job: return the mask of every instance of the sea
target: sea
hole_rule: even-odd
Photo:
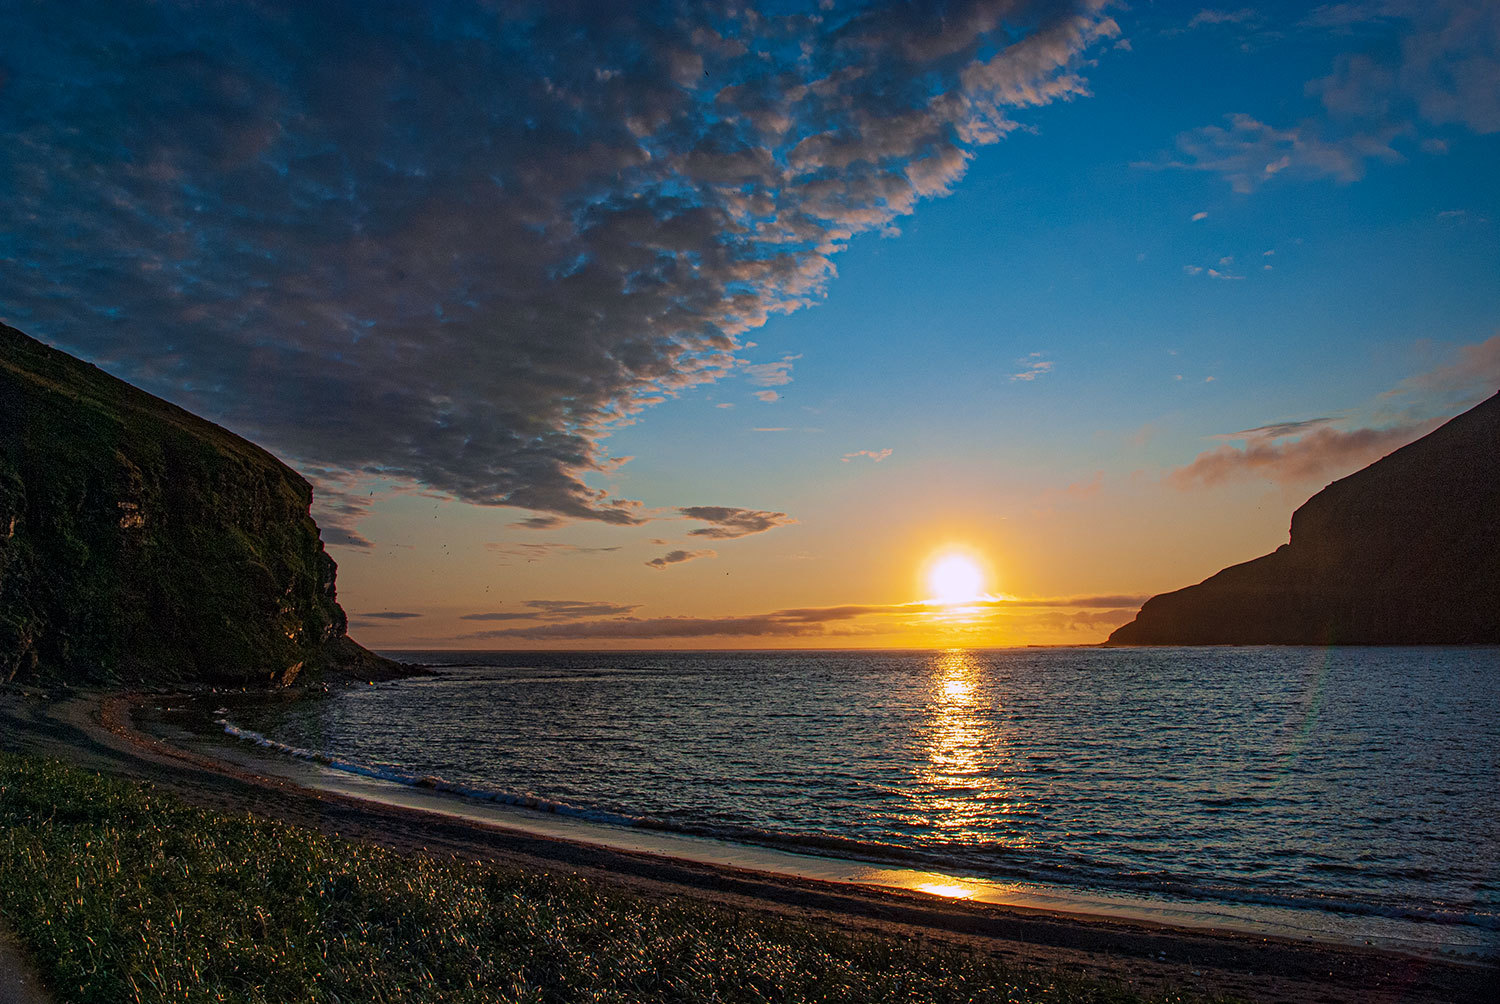
[[[218,697],[160,718],[201,744],[312,773],[313,783],[398,802],[418,796],[463,815],[490,810],[500,822],[578,839],[815,877],[903,887],[940,895],[1463,956],[1500,953],[1500,648],[1203,647],[1139,649],[1065,648],[920,652],[388,652],[432,667],[435,675],[356,687],[297,701]]]

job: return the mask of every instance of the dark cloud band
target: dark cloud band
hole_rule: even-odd
[[[0,17],[8,47],[0,93],[0,254],[6,264],[0,311],[11,321],[310,466],[416,481],[469,501],[618,524],[641,522],[640,507],[585,482],[612,468],[600,441],[644,406],[735,370],[742,333],[818,298],[850,236],[886,227],[962,177],[972,148],[1016,129],[1010,111],[1087,93],[1074,68],[1093,41],[1118,31],[1097,0],[961,0],[941,5],[868,3],[771,15],[744,4],[360,3],[5,4]],[[764,385],[785,381],[786,359],[750,372]]]

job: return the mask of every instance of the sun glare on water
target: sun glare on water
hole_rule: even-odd
[[[985,584],[984,572],[976,560],[962,553],[952,553],[939,558],[931,567],[927,576],[927,583],[930,599],[943,605],[957,605],[971,602],[981,598]]]

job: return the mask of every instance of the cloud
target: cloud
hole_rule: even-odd
[[[508,639],[537,641],[677,639],[723,637],[812,637],[833,634],[873,634],[927,625],[932,608],[925,603],[901,604],[848,604],[830,607],[788,608],[759,614],[713,617],[616,618],[498,629],[464,636],[470,639]],[[1067,598],[1007,599],[976,603],[966,608],[966,616],[1000,615],[1009,610],[1025,611],[1030,621],[1060,628],[1093,628],[1118,625],[1131,619],[1148,596],[1109,595]],[[887,618],[883,624],[857,624],[870,618]]]
[[[738,371],[744,336],[771,317],[817,303],[854,235],[888,231],[923,199],[944,196],[964,175],[975,150],[1021,127],[1027,109],[1086,96],[1090,51],[1119,34],[1100,0],[974,0],[941,6],[879,1],[821,13],[763,12],[742,3],[596,5],[449,3],[442,6],[240,3],[227,10],[171,0],[142,9],[105,0],[0,6],[11,66],[0,108],[0,260],[6,261],[6,315],[32,333],[258,441],[300,465],[422,483],[464,501],[629,526],[643,520],[639,508],[585,482],[609,466],[601,442],[652,404]]]
[[[553,515],[539,515],[506,524],[508,527],[516,529],[552,529],[566,524],[569,520]]]
[[[1245,278],[1243,275],[1230,272],[1227,267],[1232,262],[1232,258],[1220,258],[1219,267],[1207,267],[1195,265],[1183,265],[1183,273],[1190,276],[1205,276],[1209,278],[1224,280],[1241,280]]]
[[[375,547],[374,543],[365,538],[352,529],[320,522],[319,532],[323,543],[327,546],[340,546],[366,549]]]
[[[421,613],[398,611],[380,611],[382,612],[362,613],[354,615],[357,619],[366,620],[401,620],[415,618],[423,616]]]
[[[681,617],[631,618],[514,628],[479,633],[467,637],[496,639],[505,638],[538,641],[599,639],[670,639],[720,637],[781,637],[826,634],[825,623],[850,619],[849,615],[834,614],[823,620],[796,617],[794,611],[782,611],[773,614],[708,618]]]
[[[586,546],[560,542],[515,543],[505,542],[488,542],[484,545],[487,550],[506,556],[523,558],[529,561],[538,561],[555,555],[596,554],[615,552],[620,550],[620,546]]]
[[[1221,174],[1236,192],[1250,193],[1272,178],[1282,174],[1307,180],[1328,177],[1347,183],[1362,178],[1369,159],[1398,160],[1401,156],[1389,145],[1396,133],[1388,131],[1347,137],[1336,141],[1323,138],[1317,123],[1309,122],[1285,128],[1274,127],[1242,113],[1225,116],[1225,126],[1209,125],[1177,135],[1175,156],[1157,164],[1141,164],[1136,166],[1178,168]]]
[[[1454,126],[1480,135],[1500,131],[1500,5],[1462,0],[1393,0],[1382,4],[1340,4],[1317,9],[1303,25],[1313,30],[1360,25],[1360,48],[1339,54],[1329,75],[1307,82],[1306,94],[1319,100],[1320,112],[1291,125],[1273,126],[1246,114],[1228,115],[1225,126],[1209,125],[1178,135],[1176,155],[1152,166],[1208,171],[1222,175],[1237,192],[1251,192],[1273,178],[1359,180],[1370,162],[1403,160],[1399,143],[1438,153],[1448,146],[1438,131]]]
[[[1259,478],[1286,485],[1329,480],[1359,469],[1431,431],[1439,422],[1429,421],[1378,428],[1361,428],[1343,432],[1321,423],[1327,420],[1310,420],[1306,423],[1284,423],[1263,428],[1268,430],[1306,425],[1294,438],[1282,439],[1287,433],[1271,434],[1258,429],[1232,435],[1228,438],[1245,438],[1243,448],[1227,444],[1199,454],[1192,462],[1169,473],[1167,482],[1180,489],[1214,486],[1236,480]]]
[[[890,447],[876,451],[866,450],[862,450],[844,454],[841,458],[842,462],[849,462],[855,458],[864,457],[869,458],[872,462],[879,463],[891,456],[893,451]]]
[[[1330,114],[1354,121],[1398,120],[1419,133],[1435,126],[1456,125],[1482,135],[1500,131],[1500,10],[1494,3],[1474,3],[1463,0],[1388,4],[1386,11],[1400,18],[1395,46],[1377,45],[1339,56],[1332,74],[1311,83],[1308,90],[1319,97]]]
[[[1086,595],[1067,597],[1035,598],[1010,598],[994,601],[989,605],[999,608],[1019,607],[1024,608],[1104,608],[1123,607],[1138,608],[1150,597],[1146,595],[1122,594],[1108,594],[1104,595]]]
[[[1383,20],[1390,16],[1390,8],[1394,5],[1380,0],[1372,2],[1345,2],[1325,5],[1315,8],[1299,22],[1300,27],[1316,29],[1344,29],[1363,24]]]
[[[710,549],[692,551],[678,549],[670,551],[664,555],[649,560],[644,564],[657,569],[664,569],[671,565],[708,557],[717,557],[717,552]]]
[[[791,431],[790,427],[754,427],[751,431],[765,433],[775,433]]]
[[[1021,371],[1012,374],[1010,378],[1012,382],[1021,381],[1030,382],[1051,371],[1054,366],[1054,362],[1042,358],[1042,353],[1034,352],[1016,362],[1024,367]]]
[[[1092,612],[1081,611],[1071,612],[1057,612],[1040,615],[1031,619],[1031,624],[1035,626],[1068,631],[1095,631],[1114,628],[1129,622],[1137,616],[1139,609],[1138,605],[1130,608]]]
[[[1242,8],[1235,10],[1221,10],[1207,9],[1201,10],[1189,21],[1188,28],[1192,29],[1204,26],[1227,24],[1239,24],[1259,20],[1259,15],[1253,9]]]
[[[762,390],[754,393],[754,397],[763,402],[770,403],[780,399],[780,394],[773,390]]]
[[[782,526],[797,523],[795,519],[782,512],[761,511],[719,506],[692,506],[679,508],[678,512],[687,518],[706,522],[713,525],[689,531],[689,535],[717,539],[732,539],[763,532]]]
[[[1240,441],[1263,442],[1304,433],[1328,426],[1338,420],[1331,417],[1320,417],[1311,419],[1278,422],[1232,433],[1214,435],[1210,438],[1223,440]]]
[[[1482,342],[1458,347],[1454,361],[1408,378],[1381,395],[1382,400],[1411,396],[1435,401],[1450,407],[1467,407],[1500,389],[1500,333]]]
[[[1049,512],[1059,505],[1066,505],[1081,502],[1098,496],[1104,487],[1104,471],[1096,471],[1091,478],[1085,481],[1072,482],[1061,488],[1053,488],[1042,491],[1037,497],[1035,503],[1039,511]],[[1140,441],[1144,446],[1144,438]]]
[[[1205,211],[1200,211],[1195,213],[1191,217],[1191,222],[1197,222],[1206,219],[1210,215]]]
[[[790,372],[794,362],[801,355],[788,355],[780,361],[760,364],[746,365],[743,370],[754,385],[765,387],[788,385],[792,380]]]
[[[491,622],[495,621],[534,620],[547,621],[570,620],[588,617],[617,616],[628,615],[638,608],[640,604],[622,604],[594,601],[548,600],[528,600],[521,605],[527,609],[518,611],[477,613],[462,615],[461,620]]]

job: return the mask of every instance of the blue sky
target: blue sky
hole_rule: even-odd
[[[378,644],[946,644],[953,639],[891,607],[922,598],[922,566],[944,547],[969,550],[988,566],[994,595],[1051,602],[966,628],[959,643],[1094,641],[1131,611],[1121,600],[1185,584],[1284,542],[1289,512],[1324,484],[1419,436],[1500,385],[1500,14],[1492,3],[1192,4],[791,4],[752,15],[731,6],[655,4],[602,16],[587,6],[451,3],[414,16],[345,4],[196,6],[147,14],[114,4],[10,8],[0,24],[19,43],[0,68],[0,117],[15,140],[0,157],[8,203],[0,318],[258,440],[310,475],[358,636]],[[476,616],[529,611],[490,630],[476,635]],[[790,618],[772,613],[852,605],[873,609]]]

